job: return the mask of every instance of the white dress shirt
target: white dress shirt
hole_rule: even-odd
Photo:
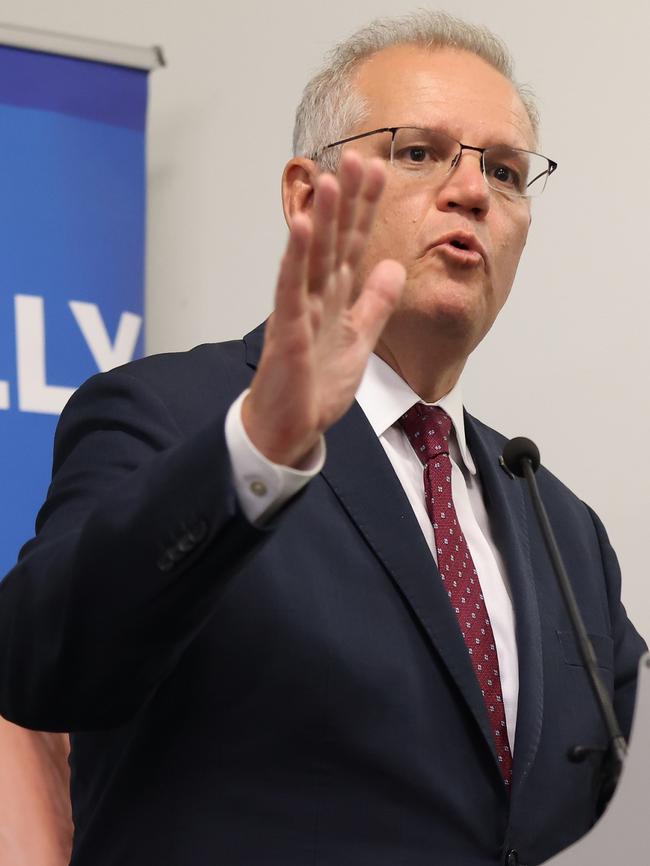
[[[493,538],[477,472],[466,443],[461,392],[458,383],[449,393],[435,404],[444,409],[452,420],[450,455],[452,467],[452,494],[458,518],[475,564],[492,627],[498,656],[503,699],[510,746],[514,754],[519,677],[514,615],[504,563]],[[357,394],[356,399],[381,443],[408,498],[432,556],[436,559],[436,547],[433,527],[426,511],[422,465],[398,422],[401,416],[420,399],[404,380],[374,353],[370,358]],[[321,470],[325,460],[325,445],[323,439],[303,469],[297,470],[271,463],[251,443],[241,422],[241,404],[247,392],[243,392],[231,407],[226,418],[226,440],[233,469],[233,481],[242,508],[250,522],[264,522]],[[432,568],[432,579],[438,579]]]

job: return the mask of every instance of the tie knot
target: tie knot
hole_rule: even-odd
[[[406,412],[400,419],[400,423],[417,455],[425,466],[430,459],[436,456],[449,453],[449,438],[452,424],[451,419],[443,409],[437,406],[428,406],[418,402]]]

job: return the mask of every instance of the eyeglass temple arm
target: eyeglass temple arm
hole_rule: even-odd
[[[394,139],[395,134],[400,127],[384,127],[355,135],[329,144],[312,154],[309,158],[313,160],[317,159],[323,152],[331,148],[338,146],[379,133],[386,132],[390,132]]]
[[[548,159],[549,164],[547,169],[539,174],[527,183],[526,188],[528,188],[540,178],[546,175],[550,175],[555,171],[558,164]]]

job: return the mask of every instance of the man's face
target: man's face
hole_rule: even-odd
[[[362,263],[361,280],[381,259],[395,258],[406,267],[407,280],[402,300],[381,338],[390,353],[392,344],[407,338],[451,341],[466,357],[488,331],[507,298],[525,242],[530,221],[530,208],[527,199],[508,197],[487,187],[481,171],[479,152],[465,150],[458,165],[434,184],[404,183],[397,169],[389,165],[388,180],[372,235]],[[430,51],[413,46],[397,46],[377,53],[360,67],[355,84],[371,109],[354,133],[394,125],[435,128],[466,144],[481,147],[502,144],[534,150],[534,135],[525,108],[510,82],[480,58],[469,53],[450,50]],[[466,263],[447,245],[435,245],[445,234],[460,230],[476,237],[486,253],[478,262]],[[385,153],[387,134],[349,143],[365,156]]]

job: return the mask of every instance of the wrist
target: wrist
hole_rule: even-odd
[[[314,450],[319,444],[321,436],[317,431],[300,434],[293,425],[284,430],[276,422],[269,424],[268,419],[272,412],[258,410],[255,401],[255,397],[252,391],[246,396],[241,409],[241,419],[246,434],[253,445],[267,460],[278,465],[300,470],[308,463]]]

